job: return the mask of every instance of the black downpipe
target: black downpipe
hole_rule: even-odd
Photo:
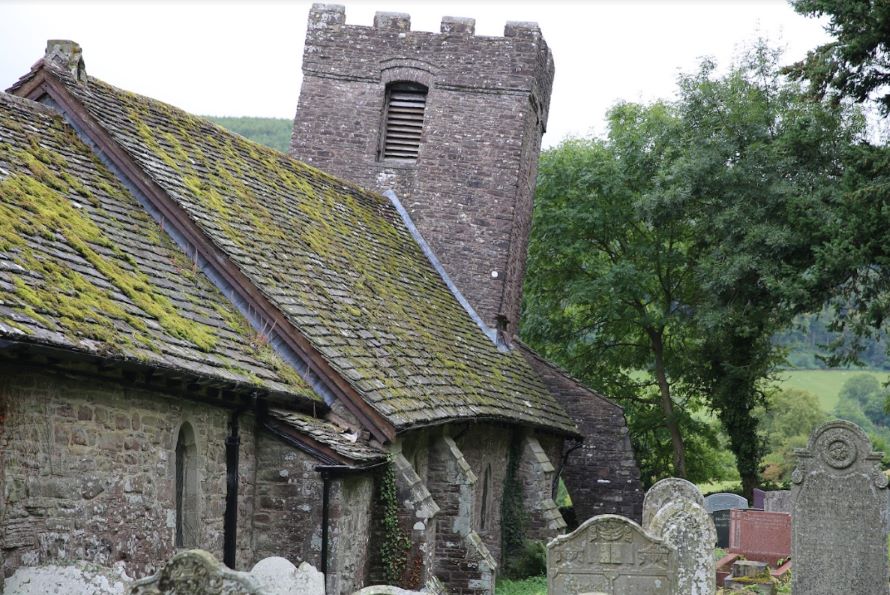
[[[238,420],[241,410],[237,410],[232,413],[230,425],[230,433],[225,439],[226,451],[226,478],[227,482],[226,503],[224,522],[224,553],[223,558],[224,564],[230,568],[235,569],[237,539],[239,464],[240,445],[239,424]]]
[[[321,553],[320,572],[327,577],[328,548],[329,516],[330,484],[331,478],[330,473],[326,471],[322,471],[321,476],[323,484],[322,519],[322,538]]]

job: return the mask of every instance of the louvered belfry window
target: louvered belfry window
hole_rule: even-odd
[[[423,125],[427,93],[427,88],[421,85],[412,83],[393,83],[388,87],[382,155],[384,159],[394,159],[417,160]]]

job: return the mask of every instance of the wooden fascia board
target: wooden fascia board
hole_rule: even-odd
[[[27,84],[17,91],[30,99],[37,99],[46,92],[122,173],[128,178],[162,215],[235,290],[255,311],[265,318],[295,352],[306,361],[310,368],[367,428],[381,442],[393,441],[396,434],[394,425],[367,403],[353,386],[314,348],[309,341],[227,256],[218,250],[206,235],[180,206],[155,182],[141,168],[95,119],[77,99],[69,93],[65,85],[51,76],[47,76],[44,69],[34,77],[42,77],[38,85]]]

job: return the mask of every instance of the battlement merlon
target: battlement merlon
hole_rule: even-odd
[[[404,66],[424,71],[417,81],[436,88],[488,93],[528,94],[537,111],[542,129],[546,128],[554,71],[553,57],[537,22],[506,22],[503,37],[475,35],[475,19],[446,16],[441,19],[440,32],[412,31],[410,15],[403,13],[377,12],[372,25],[347,25],[344,5],[314,4],[310,10],[303,59],[303,75],[384,84],[389,82],[395,56],[412,55],[411,64],[398,65],[401,73]]]

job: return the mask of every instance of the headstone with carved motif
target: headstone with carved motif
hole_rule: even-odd
[[[175,555],[153,576],[138,580],[132,584],[129,595],[265,595],[258,581],[248,573],[234,571],[227,568],[206,551],[195,549],[181,552]]]
[[[792,528],[793,592],[808,595],[835,595],[839,593],[854,593],[858,595],[888,595],[887,532],[888,479],[880,470],[881,453],[871,451],[871,441],[858,426],[846,421],[837,420],[822,425],[811,433],[807,448],[796,450],[797,466],[792,475]]]
[[[676,593],[677,557],[676,551],[660,539],[650,536],[638,525],[627,518],[615,515],[601,515],[589,519],[571,534],[560,536],[549,543],[547,561],[548,592],[563,595],[576,595],[600,592],[609,595],[671,595]]]

